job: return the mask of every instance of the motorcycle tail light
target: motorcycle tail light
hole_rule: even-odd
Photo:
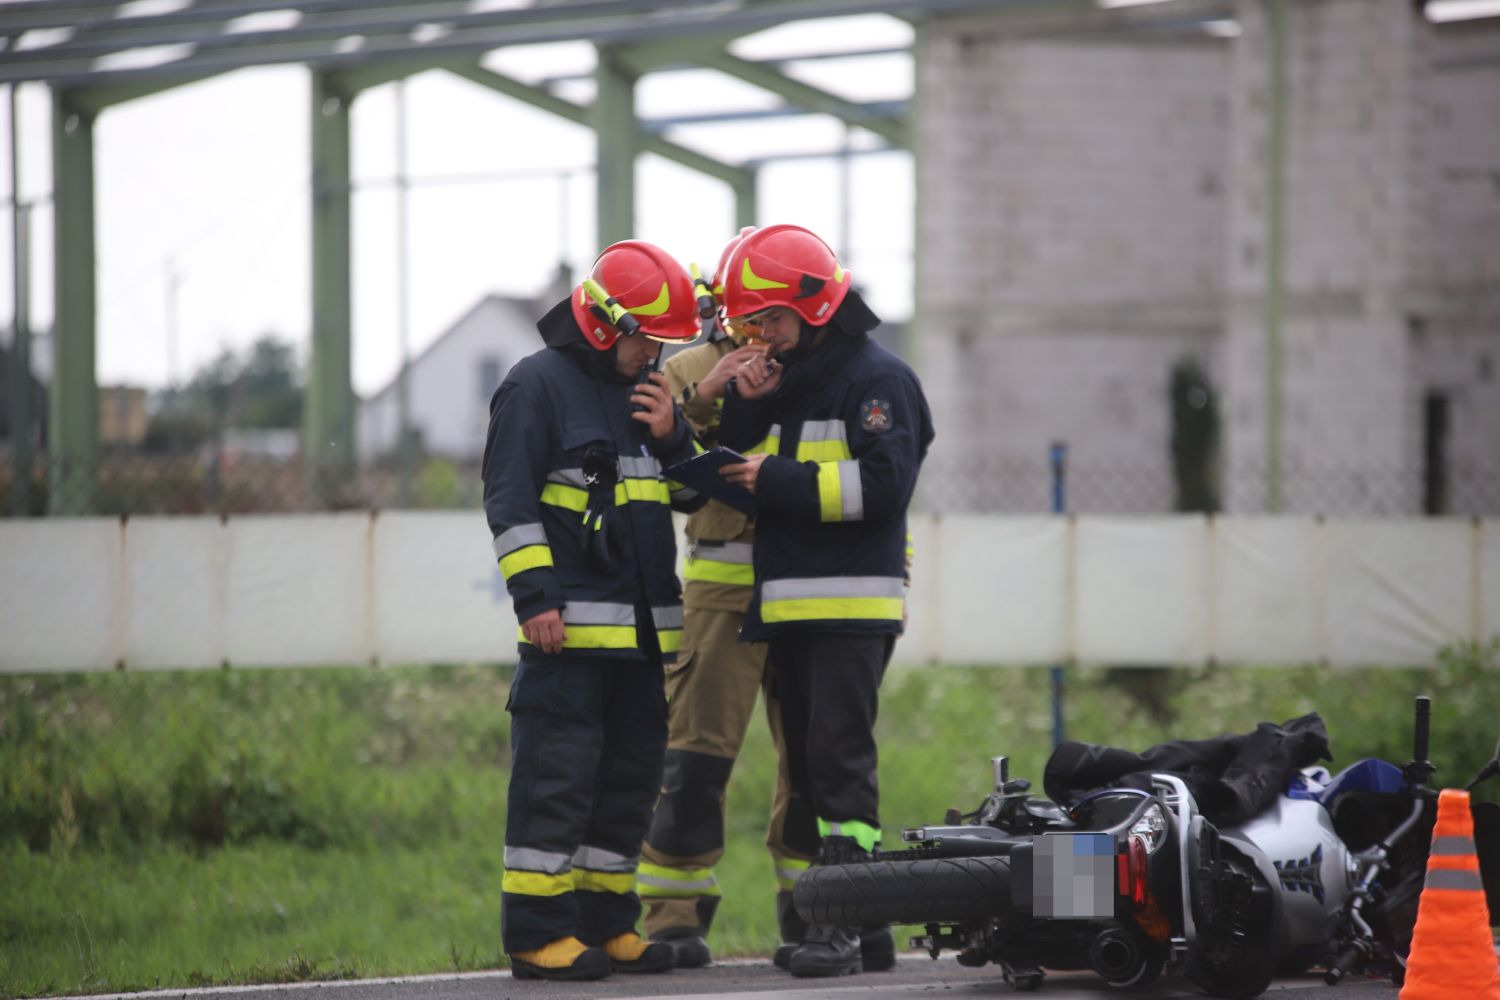
[[[1147,894],[1145,907],[1134,914],[1135,923],[1150,939],[1164,945],[1168,943],[1171,933],[1170,923],[1154,895]]]
[[[1132,904],[1138,909],[1144,907],[1147,901],[1149,877],[1148,867],[1149,847],[1144,836],[1132,833],[1128,842],[1128,851],[1131,897]]]

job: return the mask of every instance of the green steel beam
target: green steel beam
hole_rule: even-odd
[[[354,436],[355,403],[351,375],[350,154],[350,95],[323,74],[313,73],[311,90],[312,218],[312,338],[304,426],[304,451],[314,490],[325,502],[337,499],[351,481],[355,469]]]
[[[590,125],[589,108],[556,96],[545,89],[524,83],[471,62],[468,66],[452,68],[450,72],[485,87],[516,99],[580,125]]]
[[[354,95],[371,88],[404,79],[422,72],[435,69],[442,69],[461,74],[464,68],[474,64],[471,57],[449,57],[444,58],[382,62],[328,72],[327,78],[345,94]]]
[[[70,105],[76,109],[95,116],[109,107],[211,78],[218,74],[204,72],[191,76],[168,78],[132,78],[113,84],[80,87],[68,91]]]
[[[596,238],[599,249],[633,237],[635,226],[635,164],[641,145],[635,111],[635,77],[622,63],[614,49],[600,45],[597,49],[596,78],[596,96],[588,120],[596,135]]]
[[[724,51],[703,51],[695,58],[701,65],[720,71],[778,95],[790,103],[810,110],[829,114],[879,135],[896,147],[910,148],[910,136],[906,120],[870,116],[858,104],[796,80],[766,65],[739,58]]]
[[[50,454],[48,510],[52,515],[83,515],[93,512],[96,500],[99,447],[99,417],[96,375],[96,316],[93,115],[73,107],[66,92],[53,90],[54,293],[53,375],[50,393],[48,439]]]
[[[543,88],[525,83],[474,64],[464,66],[447,67],[449,72],[580,125],[592,125],[591,108],[558,97]],[[639,132],[637,136],[638,150],[649,152],[718,179],[733,187],[753,181],[753,171],[722,162],[657,136]]]
[[[637,76],[669,66],[674,67],[697,64],[706,53],[716,53],[722,51],[732,42],[745,35],[744,31],[715,33],[621,46],[618,50],[621,59]]]
[[[911,147],[913,205],[912,230],[919,241],[924,228],[924,201],[922,193],[929,178],[927,154],[917,132],[917,125],[922,119],[926,104],[922,72],[915,72],[913,76],[912,92],[908,102],[913,141]],[[924,357],[919,349],[922,342],[922,324],[931,303],[925,290],[928,286],[926,255],[913,248],[911,278],[911,313],[903,334],[904,355],[921,374],[930,374],[922,372]],[[927,49],[931,29],[925,22],[913,23],[914,32],[911,48],[913,65],[917,64]]]
[[[758,173],[749,170],[744,181],[733,185],[735,204],[736,231],[745,227],[758,225]]]

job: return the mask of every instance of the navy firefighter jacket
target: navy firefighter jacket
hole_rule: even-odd
[[[934,437],[929,409],[916,373],[867,335],[880,321],[852,290],[827,325],[828,334],[817,347],[789,352],[781,384],[769,397],[748,401],[731,390],[725,402],[720,429],[720,443],[743,453],[768,452],[756,485],[757,530],[753,553],[755,588],[740,636],[749,641],[789,632],[804,631],[899,634],[903,626],[907,540],[906,515],[922,462]]]
[[[565,299],[537,324],[548,346],[515,364],[493,396],[483,466],[483,501],[496,556],[520,622],[552,608],[562,608],[566,653],[594,657],[638,657],[637,627],[653,627],[665,660],[670,663],[681,644],[682,610],[671,509],[696,510],[706,499],[663,478],[662,468],[693,456],[696,443],[680,411],[675,432],[663,442],[652,439],[645,425],[630,418],[632,384],[614,372],[615,350],[599,352],[582,340]],[[521,637],[521,654],[543,655]],[[637,608],[649,607],[652,621],[638,621]]]

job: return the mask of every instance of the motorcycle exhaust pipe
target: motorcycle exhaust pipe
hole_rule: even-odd
[[[1134,937],[1122,928],[1116,926],[1105,929],[1094,938],[1089,947],[1088,961],[1091,969],[1113,986],[1119,987],[1132,985],[1141,977],[1146,967],[1146,958]]]

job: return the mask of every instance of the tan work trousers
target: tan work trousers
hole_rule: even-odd
[[[641,894],[646,907],[645,928],[649,936],[667,931],[707,933],[720,891],[711,871],[724,854],[723,825],[727,810],[723,789],[745,737],[758,692],[764,695],[766,715],[777,757],[777,778],[766,841],[772,858],[778,886],[786,891],[817,850],[816,822],[807,804],[795,809],[789,783],[779,706],[772,693],[766,647],[763,643],[740,643],[737,638],[743,613],[689,605],[685,610],[683,645],[666,678],[669,721],[667,778],[657,813],[642,849],[643,872],[655,867],[670,869],[699,888],[653,895],[643,884]],[[702,816],[702,803],[718,798],[718,815]],[[689,823],[695,830],[678,828]]]

